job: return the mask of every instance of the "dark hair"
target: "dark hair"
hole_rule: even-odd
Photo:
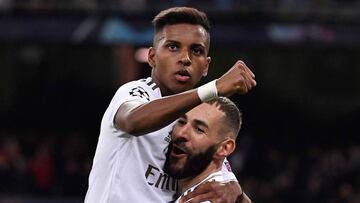
[[[234,138],[236,138],[240,130],[242,122],[242,118],[241,117],[242,115],[236,104],[229,99],[225,97],[218,97],[218,98],[211,100],[205,103],[212,104],[210,105],[215,104],[221,111],[225,113],[225,118],[224,122],[225,128],[221,129],[225,132],[222,133],[225,133],[229,131],[229,130],[233,131],[234,135]]]
[[[157,15],[154,18],[152,22],[156,33],[160,31],[167,25],[171,25],[183,23],[187,23],[197,25],[201,25],[209,34],[210,30],[210,24],[206,14],[205,13],[194,8],[186,7],[174,7],[162,11]]]

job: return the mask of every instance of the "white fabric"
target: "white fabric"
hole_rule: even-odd
[[[201,101],[204,102],[209,101],[218,97],[218,93],[216,85],[216,80],[211,81],[201,86],[197,89],[197,93]]]
[[[181,198],[182,197],[193,191],[200,185],[204,183],[212,181],[223,182],[227,182],[228,180],[223,178],[226,178],[223,175],[222,171],[218,171],[211,174],[201,181],[185,191],[175,202],[175,203],[179,203]],[[205,201],[201,203],[212,203],[209,201]]]
[[[172,201],[177,188],[177,182],[162,171],[165,161],[165,155],[170,138],[170,134],[173,124],[165,127],[157,131],[141,136],[135,137],[115,128],[113,121],[118,108],[124,102],[135,100],[143,102],[148,102],[162,97],[160,91],[150,78],[140,80],[127,83],[120,87],[113,98],[102,119],[100,133],[92,168],[90,173],[88,190],[85,199],[85,203],[113,203],[134,202],[159,203]]]

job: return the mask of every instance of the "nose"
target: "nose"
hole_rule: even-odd
[[[183,65],[184,66],[190,66],[191,64],[191,60],[189,52],[187,50],[183,50],[181,53],[180,60],[179,58],[179,63]]]
[[[190,134],[190,125],[188,124],[186,124],[181,126],[175,125],[175,126],[172,132],[172,140],[175,141],[180,141],[184,142],[189,141]]]

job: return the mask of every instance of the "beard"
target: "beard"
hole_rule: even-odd
[[[169,144],[167,153],[166,154],[166,159],[164,167],[164,172],[177,179],[182,179],[198,175],[199,174],[206,169],[212,160],[215,153],[218,147],[216,144],[209,147],[203,152],[197,153],[192,153],[188,151],[187,150],[187,155],[188,155],[185,163],[181,168],[177,168],[175,162],[178,160],[173,159],[170,155],[173,145],[173,144],[172,140]]]

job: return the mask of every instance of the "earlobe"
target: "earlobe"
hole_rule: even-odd
[[[152,47],[150,47],[148,53],[148,64],[153,68],[155,67],[155,63],[154,59],[155,55],[155,49]]]

